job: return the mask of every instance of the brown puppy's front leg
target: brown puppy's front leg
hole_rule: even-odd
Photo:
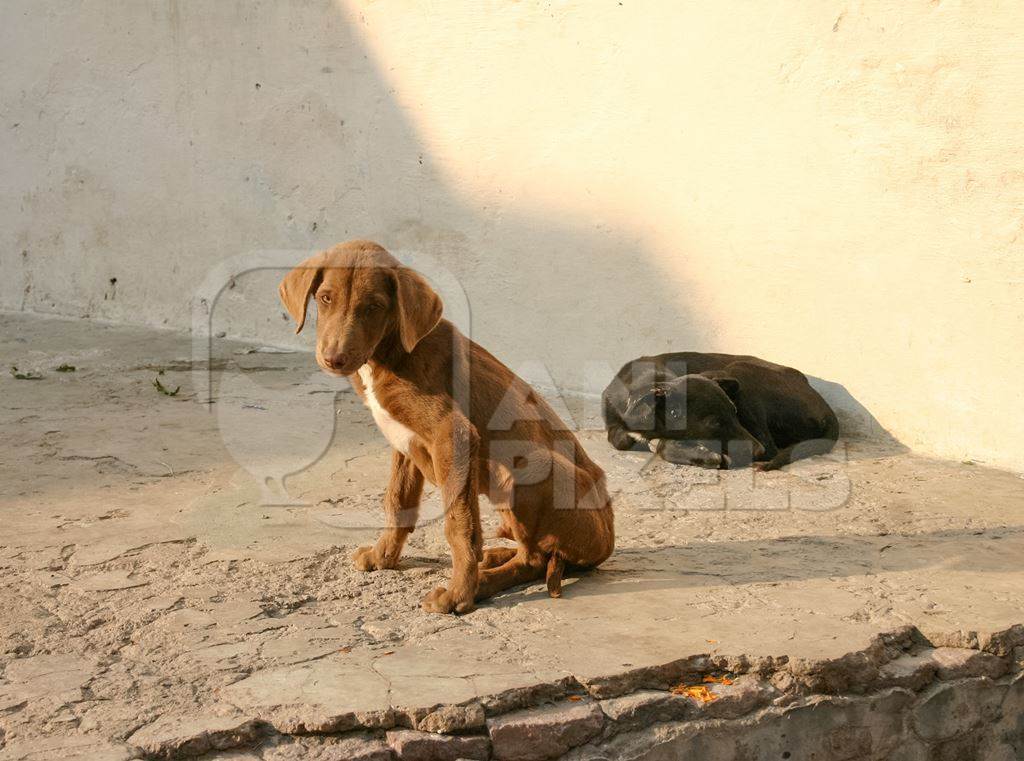
[[[478,583],[478,562],[482,557],[482,532],[479,513],[478,490],[478,455],[479,437],[474,427],[461,415],[453,414],[437,433],[432,452],[436,482],[441,485],[443,502],[445,507],[445,534],[451,550],[453,564],[452,579],[448,588],[438,587],[423,598],[422,607],[429,612],[450,613],[464,613],[473,610]]]
[[[422,473],[408,456],[394,449],[392,460],[390,479],[384,497],[384,507],[386,526],[375,546],[360,547],[353,555],[354,564],[359,570],[368,571],[396,568],[407,536],[415,529],[424,480]]]

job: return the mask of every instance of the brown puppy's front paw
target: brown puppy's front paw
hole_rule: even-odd
[[[359,548],[353,553],[352,558],[354,564],[357,569],[363,571],[386,570],[397,568],[397,559],[391,561],[387,558],[381,558],[381,557],[374,546],[365,546]]]
[[[472,598],[468,601],[455,598],[445,587],[437,587],[423,598],[421,605],[422,609],[428,612],[439,613],[468,613],[475,608]]]
[[[365,546],[359,548],[353,553],[352,558],[354,564],[357,569],[361,571],[370,571],[378,569],[375,550],[374,546]]]

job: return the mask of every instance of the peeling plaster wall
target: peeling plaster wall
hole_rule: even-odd
[[[598,390],[618,364],[641,353],[683,348],[757,353],[831,382],[831,398],[856,422],[879,425],[916,450],[1024,470],[1024,362],[1024,98],[1024,8],[1010,1],[974,5],[951,2],[725,3],[359,3],[8,2],[0,9],[0,307],[186,328],[196,288],[216,262],[257,249],[313,249],[356,235],[434,256],[459,277],[471,300],[474,336],[513,365],[572,389]],[[214,325],[233,335],[279,344],[293,340],[275,300],[276,272],[238,276],[214,307]]]

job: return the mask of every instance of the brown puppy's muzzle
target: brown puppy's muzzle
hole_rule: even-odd
[[[366,361],[355,357],[351,354],[347,353],[338,353],[328,354],[324,353],[321,362],[322,367],[330,373],[340,375],[349,375],[356,372]]]
[[[318,322],[318,345],[317,358],[322,368],[330,374],[347,375],[357,372],[372,354],[377,342],[380,325],[366,325],[350,317],[346,319],[328,319]]]
[[[344,346],[337,343],[327,347],[318,347],[317,354],[317,360],[322,369],[330,374],[339,375],[348,375],[356,372],[366,361],[365,352],[357,350],[350,346]]]
[[[325,354],[323,358],[324,365],[329,369],[340,373],[347,374],[353,372],[355,368],[351,368],[351,359],[349,355],[344,353],[333,353],[331,354]]]

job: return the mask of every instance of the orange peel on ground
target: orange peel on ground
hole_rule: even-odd
[[[697,685],[691,685],[679,684],[671,690],[672,694],[687,696],[702,703],[708,703],[718,699],[718,696],[711,692],[707,686],[703,684]]]
[[[733,685],[733,680],[728,677],[724,676],[720,677],[716,677],[711,675],[704,676],[702,681],[705,683],[710,683],[726,685]]]

